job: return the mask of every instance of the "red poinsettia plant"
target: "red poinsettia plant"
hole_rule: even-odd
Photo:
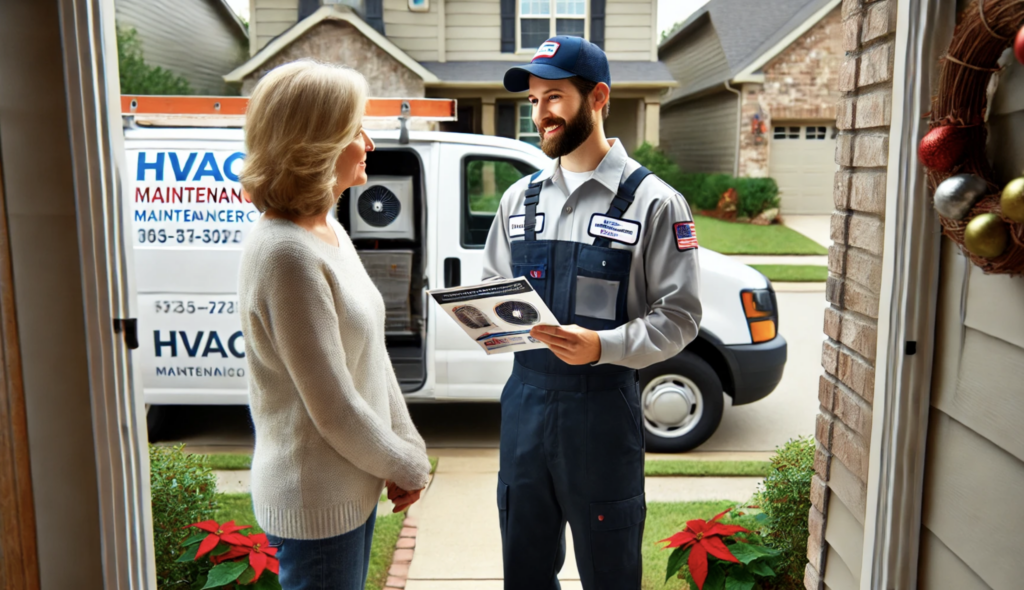
[[[224,589],[278,590],[282,588],[277,575],[279,570],[276,555],[277,549],[270,546],[264,533],[243,534],[238,532],[252,527],[235,525],[234,520],[221,524],[212,519],[188,525],[201,531],[183,540],[185,552],[178,558],[179,562],[195,561],[200,563],[200,575],[192,586],[193,590]]]
[[[666,581],[675,576],[680,577],[699,590],[751,590],[761,587],[760,582],[776,575],[772,567],[780,552],[760,544],[758,535],[741,526],[720,523],[720,519],[732,510],[731,508],[708,520],[696,519],[687,521],[685,529],[657,543],[667,542],[663,549],[674,549],[668,560]]]

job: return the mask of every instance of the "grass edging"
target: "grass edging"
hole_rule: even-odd
[[[689,460],[650,460],[645,462],[645,475],[649,477],[670,477],[675,476],[698,477],[718,477],[747,476],[764,477],[769,473],[770,463],[766,461],[711,461]]]
[[[696,232],[700,246],[722,254],[735,255],[828,255],[828,249],[791,228],[781,225],[758,226],[750,224],[729,222],[696,214],[694,218]]]
[[[751,264],[750,266],[763,274],[770,280],[774,282],[825,282],[828,277],[828,267],[820,265],[797,265],[775,264]]]

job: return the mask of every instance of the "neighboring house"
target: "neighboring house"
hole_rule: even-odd
[[[119,27],[136,29],[147,65],[161,67],[185,78],[197,95],[220,95],[238,93],[223,82],[223,73],[236,67],[246,59],[249,45],[248,34],[244,25],[224,0],[176,0],[172,2],[154,2],[150,0],[115,0],[115,16]]]
[[[1019,495],[1024,486],[1024,276],[986,275],[966,259],[949,239],[941,237],[925,174],[917,159],[917,145],[927,129],[940,63],[946,54],[958,17],[978,10],[976,2],[845,1],[842,7],[842,48],[846,55],[839,74],[837,172],[829,267],[822,362],[826,373],[820,379],[816,454],[805,587],[810,590],[899,589],[947,589],[980,590],[1022,588],[1024,566],[1018,551],[1024,514]],[[1009,51],[1003,55],[997,88],[987,105],[988,155],[998,187],[1021,174],[1024,150],[1024,68]],[[1018,28],[1001,26],[993,33],[1011,39]],[[986,2],[986,15],[999,3]]]
[[[662,101],[661,148],[686,171],[724,173],[756,177],[772,176],[780,187],[782,213],[830,214],[833,210],[832,191],[834,174],[835,124],[839,68],[843,58],[839,0],[711,0],[674,30],[660,45],[657,53],[681,85]]]
[[[620,138],[629,151],[646,141],[657,144],[659,136],[659,106],[665,92],[677,85],[666,67],[657,58],[656,0],[396,0],[356,0],[322,3],[316,0],[251,0],[250,43],[251,59],[224,77],[227,82],[239,85],[243,94],[249,94],[260,77],[272,67],[305,56],[353,67],[367,76],[373,96],[458,98],[459,121],[441,126],[443,130],[499,135],[537,144],[539,140],[525,95],[506,92],[502,84],[504,72],[514,64],[529,62],[541,42],[555,34],[578,34],[601,46],[609,55],[612,83],[611,113],[605,125],[609,136]]]

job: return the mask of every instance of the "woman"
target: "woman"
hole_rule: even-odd
[[[286,590],[362,590],[366,577],[377,502],[386,481],[398,512],[414,502],[426,483],[430,468],[423,441],[412,423],[386,351],[384,337],[385,305],[343,228],[328,214],[344,189],[366,183],[365,158],[374,146],[361,127],[367,92],[366,80],[354,70],[301,60],[278,67],[259,81],[250,99],[245,126],[247,157],[240,181],[256,207],[265,213],[245,241],[240,267],[239,302],[250,376],[250,405],[257,436],[252,469],[252,495],[256,519],[278,551],[281,583]]]

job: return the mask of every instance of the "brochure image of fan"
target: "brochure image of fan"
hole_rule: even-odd
[[[536,308],[529,304],[521,301],[511,300],[498,304],[494,309],[494,313],[503,321],[509,324],[521,326],[532,325],[536,323],[540,320],[540,314]]]
[[[486,315],[482,311],[472,306],[466,305],[453,308],[453,313],[460,322],[472,329],[480,329],[492,326]]]

